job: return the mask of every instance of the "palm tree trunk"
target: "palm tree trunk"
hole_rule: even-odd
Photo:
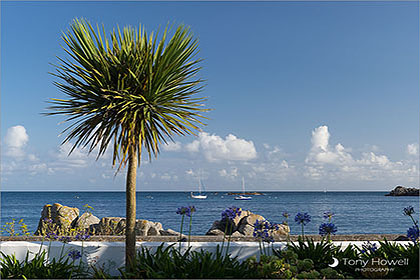
[[[128,167],[126,181],[126,245],[126,253],[125,251],[126,268],[130,269],[131,264],[134,264],[134,262],[136,251],[135,245],[136,243],[136,235],[135,231],[136,217],[136,182],[137,160],[137,155],[135,149],[131,148],[129,151]]]

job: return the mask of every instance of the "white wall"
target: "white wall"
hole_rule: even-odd
[[[49,259],[55,258],[58,259],[61,255],[66,256],[70,250],[74,250],[83,251],[83,262],[89,264],[94,264],[105,267],[113,275],[119,275],[118,268],[123,266],[125,257],[124,242],[71,242],[65,245],[63,251],[63,243],[55,241],[50,243],[44,242],[41,249],[41,242],[11,241],[0,242],[0,251],[8,255],[15,254],[16,258],[21,261],[26,257],[28,251],[31,259],[40,249],[49,251]],[[232,257],[238,256],[238,261],[243,261],[254,255],[259,257],[260,249],[258,242],[231,242],[229,248],[229,252]],[[203,250],[211,252],[216,252],[217,245],[221,245],[221,242],[191,242],[192,251],[198,251]],[[137,242],[138,249],[142,246],[150,249],[153,251],[163,242]],[[344,241],[340,242],[332,242],[336,245],[340,245],[345,248],[350,244],[361,246],[365,241]],[[273,245],[274,248],[284,248],[287,242],[275,242]],[[166,242],[165,247],[174,244],[175,248],[179,248],[179,243],[170,242]],[[185,251],[187,247],[187,242],[183,242],[180,250]],[[399,241],[395,243],[406,245],[410,241]],[[379,242],[370,242],[375,243],[379,246]],[[226,242],[224,245],[226,251]],[[77,265],[79,260],[75,262]],[[271,253],[271,250],[266,251]]]

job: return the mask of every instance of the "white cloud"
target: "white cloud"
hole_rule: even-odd
[[[33,161],[38,161],[39,159],[35,156],[37,155],[32,154],[29,154],[28,156],[28,160]]]
[[[407,163],[399,161],[393,162],[385,155],[380,155],[376,154],[372,151],[362,153],[360,159],[355,159],[351,153],[351,149],[346,148],[340,144],[335,145],[335,147],[331,147],[329,143],[330,134],[327,126],[320,126],[312,131],[312,146],[305,160],[306,165],[304,175],[309,178],[318,180],[319,179],[356,180],[368,181],[389,179],[404,178],[411,180],[417,176],[417,172],[413,171],[413,167]]]
[[[188,152],[199,152],[200,146],[200,142],[198,140],[194,140],[194,141],[186,145],[185,147]]]
[[[193,142],[186,145],[187,151],[193,152],[197,152],[201,151],[204,155],[207,160],[211,162],[222,160],[237,161],[245,161],[253,159],[257,157],[257,153],[255,148],[253,142],[238,138],[234,135],[230,134],[224,139],[219,136],[215,135],[216,134],[211,135],[205,132],[201,132],[199,135],[198,140],[194,140]]]
[[[418,147],[419,147],[417,143],[412,143],[414,144],[408,144],[407,147],[407,153],[410,155],[414,155],[414,156],[418,155]]]
[[[236,168],[231,168],[230,171],[229,171],[225,169],[219,170],[219,174],[221,177],[225,177],[230,179],[234,179],[235,178],[238,176],[238,168],[234,167]]]
[[[77,147],[73,150],[71,154],[69,154],[72,148],[73,148],[73,144],[69,142],[65,143],[59,147],[59,152],[57,156],[60,162],[64,164],[68,167],[70,168],[81,167],[85,167],[87,164],[88,155],[87,152],[82,149],[78,147]]]
[[[312,146],[310,152],[305,161],[306,163],[313,164],[324,164],[341,165],[350,164],[354,161],[352,157],[347,151],[342,144],[338,143],[333,149],[330,147],[329,142],[330,134],[327,126],[321,126],[312,131],[312,140],[311,138]]]
[[[5,154],[14,157],[20,157],[24,156],[24,148],[28,142],[29,141],[29,137],[26,131],[25,127],[21,126],[22,125],[18,125],[9,128],[6,133],[5,140],[6,151]]]
[[[328,147],[328,144],[330,135],[328,131],[328,127],[326,126],[321,126],[317,128],[312,132],[312,137],[311,141],[312,143],[312,148],[313,150],[317,150],[326,151]]]
[[[170,152],[180,151],[181,149],[181,143],[177,142],[167,142],[169,143],[165,144],[162,146],[164,151],[172,151]]]

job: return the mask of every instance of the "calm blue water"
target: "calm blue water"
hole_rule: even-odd
[[[286,211],[291,213],[290,222],[292,234],[300,233],[300,227],[295,224],[293,219],[295,214],[300,211],[307,212],[312,216],[312,221],[306,227],[306,233],[318,234],[318,225],[323,221],[323,212],[330,210],[335,213],[334,221],[338,228],[338,233],[343,234],[370,233],[387,233],[404,234],[411,225],[410,219],[402,214],[402,208],[412,205],[419,214],[419,197],[386,197],[383,192],[266,192],[264,196],[254,196],[251,201],[235,201],[233,196],[228,196],[225,192],[209,193],[207,200],[199,200],[191,199],[188,192],[137,192],[137,218],[161,222],[165,229],[169,228],[179,231],[180,217],[175,214],[177,207],[193,205],[198,209],[193,218],[193,234],[202,235],[210,228],[214,220],[220,219],[220,213],[229,206],[241,207],[263,216],[268,220],[279,223],[283,221],[282,213]],[[22,218],[32,232],[36,230],[42,208],[46,204],[58,203],[73,207],[78,207],[82,211],[84,203],[94,207],[93,214],[100,218],[107,216],[125,217],[125,192],[1,192],[1,225],[13,218],[18,219]]]

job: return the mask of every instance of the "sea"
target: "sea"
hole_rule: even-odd
[[[212,225],[214,221],[221,219],[221,212],[227,208],[234,206],[261,215],[271,222],[282,223],[285,219],[282,214],[286,212],[290,214],[288,222],[291,228],[291,234],[297,234],[301,233],[301,227],[295,223],[294,218],[298,212],[306,212],[313,218],[305,227],[305,234],[318,234],[319,225],[324,222],[323,213],[330,210],[334,213],[333,222],[337,227],[337,234],[406,234],[408,228],[412,226],[410,218],[403,215],[403,207],[413,206],[418,218],[419,208],[419,197],[393,197],[385,196],[386,192],[264,192],[264,195],[254,196],[248,201],[242,201],[234,200],[235,195],[230,195],[224,192],[207,192],[208,198],[204,200],[192,199],[189,192],[137,192],[137,218],[162,223],[164,229],[180,230],[181,216],[176,214],[177,208],[183,206],[194,206],[197,210],[192,217],[192,235],[204,235]],[[125,217],[125,192],[1,192],[1,226],[10,221],[22,219],[32,233],[36,230],[44,204],[60,203],[67,206],[79,208],[82,214],[86,203],[93,208],[92,213],[99,218],[106,217]]]

